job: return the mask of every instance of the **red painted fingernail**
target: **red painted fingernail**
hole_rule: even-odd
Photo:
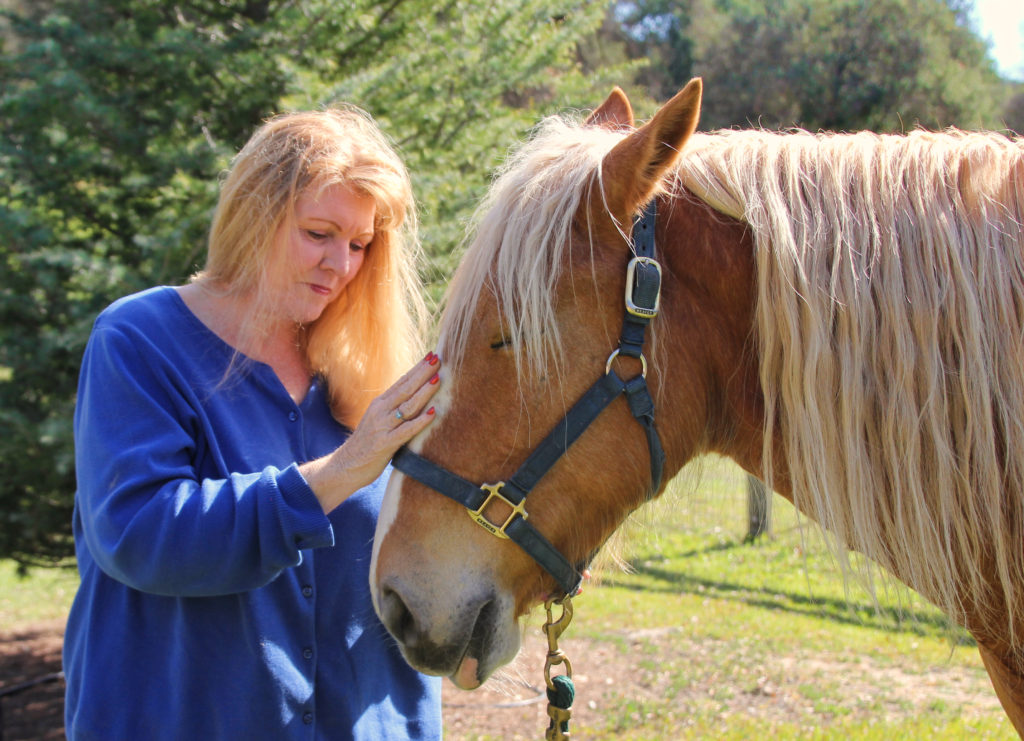
[[[437,384],[439,381],[439,375],[435,373],[433,377],[428,381],[432,385]]]
[[[424,362],[426,362],[431,363],[432,359],[432,356],[435,354],[432,352],[428,352],[426,356],[423,358]]]
[[[427,411],[427,415],[434,415],[435,413],[435,409],[434,407],[430,407]]]
[[[439,356],[438,356],[433,352],[429,354],[432,356],[428,363],[431,365],[436,365],[439,361]]]

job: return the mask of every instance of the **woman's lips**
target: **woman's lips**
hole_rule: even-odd
[[[317,284],[309,284],[311,290],[319,295],[324,296],[329,296],[331,293],[331,289],[325,286]]]

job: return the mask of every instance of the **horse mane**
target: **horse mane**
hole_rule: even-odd
[[[439,350],[448,367],[457,368],[465,351],[471,321],[483,290],[496,297],[502,334],[514,352],[518,377],[557,372],[565,358],[555,314],[556,285],[569,262],[567,253],[576,213],[600,178],[600,165],[605,154],[622,138],[622,134],[595,127],[584,127],[569,118],[553,116],[541,122],[527,141],[507,159],[475,213],[468,233],[473,237],[448,288],[440,331]],[[609,348],[613,347],[612,334],[619,329],[609,327]]]
[[[760,345],[760,377],[766,404],[765,471],[771,471],[771,433],[780,434],[795,502],[836,537],[840,545],[868,554],[960,621],[970,613],[983,622],[1004,602],[1016,659],[1022,659],[1020,626],[1024,613],[1024,163],[1024,142],[989,133],[915,131],[907,135],[728,132],[691,140],[676,180],[718,210],[748,223],[756,244],[757,288],[756,327]]]
[[[1024,143],[997,134],[913,131],[909,135],[784,133],[733,131],[694,135],[663,186],[668,192],[691,193],[719,211],[748,224],[755,241],[757,274],[756,321],[766,413],[764,471],[772,471],[772,438],[779,435],[796,505],[834,535],[841,564],[850,569],[845,549],[859,550],[892,571],[959,622],[972,613],[978,626],[1005,603],[1016,658],[1024,655],[1024,465]],[[600,160],[624,135],[556,117],[545,120],[499,173],[473,221],[474,238],[449,287],[438,349],[450,368],[459,366],[481,291],[491,291],[497,299],[503,336],[515,347],[518,372],[542,372],[563,356],[553,300],[578,208],[600,184]]]

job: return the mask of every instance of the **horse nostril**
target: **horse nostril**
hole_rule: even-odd
[[[414,644],[417,633],[415,619],[398,592],[388,586],[384,586],[381,593],[382,621],[389,632],[403,644],[407,646]]]

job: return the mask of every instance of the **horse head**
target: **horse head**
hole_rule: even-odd
[[[617,89],[576,131],[570,144],[557,130],[565,122],[552,121],[509,162],[480,208],[475,236],[451,282],[438,349],[445,362],[438,420],[410,446],[411,451],[477,486],[506,481],[608,366],[624,379],[641,373],[640,359],[609,359],[620,331],[634,216],[662,192],[664,177],[696,128],[702,85],[694,80],[638,129],[626,96]],[[460,688],[477,687],[493,670],[512,659],[520,647],[517,619],[559,587],[525,550],[491,532],[513,516],[513,502],[499,497],[482,505],[485,526],[468,516],[465,507],[397,471],[391,479],[378,525],[370,578],[377,612],[411,664],[421,671],[450,676]],[[616,399],[534,486],[524,508],[529,524],[573,565],[583,565],[622,521],[652,493],[650,451],[626,401]],[[679,468],[704,431],[700,412],[661,425],[670,451],[667,476]],[[707,392],[697,381],[676,392],[667,408],[702,410]],[[652,329],[666,356],[674,356],[673,346],[699,341],[667,331],[656,320]],[[664,401],[666,371],[652,362],[651,397]],[[666,311],[682,310],[676,295],[665,295]]]

